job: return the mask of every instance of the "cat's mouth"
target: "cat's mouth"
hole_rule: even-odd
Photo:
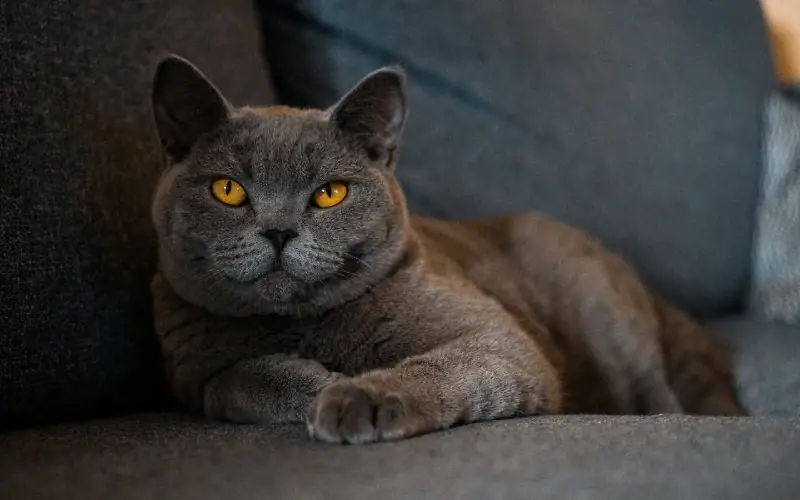
[[[278,264],[271,269],[264,272],[259,273],[253,277],[238,281],[244,285],[255,285],[260,283],[267,279],[279,280],[285,277],[291,277],[291,275],[281,267]]]
[[[277,259],[269,267],[265,266],[260,269],[253,269],[251,276],[232,273],[227,277],[239,286],[247,288],[258,287],[265,288],[262,292],[271,293],[266,288],[280,290],[297,289],[311,286],[316,287],[329,284],[333,282],[345,280],[355,275],[359,267],[360,262],[355,257],[353,261],[349,259],[335,267],[324,266],[314,262],[285,262],[281,259]]]
[[[242,285],[248,286],[261,285],[265,283],[278,286],[280,284],[286,281],[296,282],[299,279],[278,263],[270,269],[257,274],[251,278],[236,280]]]
[[[281,279],[292,278],[294,277],[284,267],[279,259],[276,259],[274,263],[266,269],[259,270],[251,277],[235,276],[229,276],[232,280],[241,285],[250,286],[259,284],[268,279],[276,281],[280,281]]]

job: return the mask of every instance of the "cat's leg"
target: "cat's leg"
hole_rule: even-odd
[[[599,372],[598,382],[604,385],[604,392],[614,401],[603,401],[602,411],[626,414],[637,413],[679,413],[683,410],[668,380],[661,339],[662,329],[652,296],[638,275],[628,263],[579,230],[539,214],[529,214],[510,219],[511,256],[538,293],[532,294],[538,310],[542,311],[555,337],[568,350],[572,347],[592,364],[590,372]],[[570,384],[571,395],[570,408],[582,412],[598,411],[596,402],[582,399],[580,379],[573,379]]]
[[[733,370],[731,354],[726,347],[715,342],[714,338],[698,323],[681,311],[661,301],[659,307],[661,311],[666,355],[666,364],[669,380],[686,413],[704,415],[744,416],[747,412],[737,392]]]
[[[243,423],[303,422],[309,405],[313,398],[324,385],[338,378],[338,374],[331,373],[319,362],[282,353],[295,351],[296,339],[291,330],[267,330],[262,319],[217,317],[180,299],[158,274],[153,281],[155,321],[172,395],[183,409],[213,418]]]
[[[337,379],[339,375],[328,371],[323,365],[315,361],[282,354],[274,354],[240,361],[211,379],[205,386],[203,402],[203,411],[209,417],[241,423],[277,423],[304,422],[310,404],[321,388]]]
[[[501,329],[495,331],[467,334],[427,353],[409,358],[392,368],[373,371],[354,378],[341,379],[325,387],[314,401],[309,412],[307,424],[311,436],[322,441],[337,443],[359,443],[400,439],[450,427],[457,424],[515,416],[558,413],[561,409],[561,385],[555,369],[526,334],[518,328]]]
[[[589,346],[608,379],[624,411],[648,414],[664,413],[683,413],[725,415],[742,415],[744,411],[735,391],[728,353],[715,343],[709,333],[687,315],[668,305],[650,293],[630,266],[616,256],[605,254],[603,259],[587,259],[573,263],[570,269],[572,286],[569,300],[562,305],[563,329]]]
[[[651,295],[630,267],[616,256],[602,252],[599,256],[574,259],[558,271],[563,273],[562,281],[569,286],[561,295],[562,299],[556,303],[558,328],[561,333],[588,348],[594,361],[605,376],[619,413],[655,414],[668,413],[683,413],[683,409],[668,380],[662,344],[660,319]]]

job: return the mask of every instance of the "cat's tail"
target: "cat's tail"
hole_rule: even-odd
[[[668,380],[685,413],[698,415],[743,416],[748,413],[739,398],[733,373],[731,351],[724,345],[716,341],[707,330],[683,312],[659,299],[658,309],[660,313],[663,333],[662,337]]]

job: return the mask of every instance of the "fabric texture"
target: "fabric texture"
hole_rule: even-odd
[[[742,400],[751,415],[762,416],[800,416],[800,345],[800,327],[777,321],[773,322],[757,321],[752,319],[731,318],[712,322],[707,325],[719,339],[731,348],[734,358],[735,373]]]
[[[414,211],[451,218],[465,218],[521,210],[541,210],[586,230],[628,257],[651,284],[679,305],[707,317],[745,308],[751,262],[752,236],[760,175],[762,106],[775,84],[759,2],[748,0],[712,2],[533,0],[422,1],[384,0],[378,8],[373,0],[260,0],[265,45],[271,67],[280,80],[281,99],[297,104],[326,106],[368,72],[385,64],[402,63],[409,75],[411,112],[398,171]]]
[[[158,404],[162,390],[158,349],[153,332],[148,284],[154,269],[155,249],[149,216],[149,202],[160,163],[149,107],[150,83],[157,59],[169,50],[190,58],[212,77],[233,100],[267,105],[272,99],[251,2],[246,0],[158,2],[143,0],[110,3],[97,0],[30,2],[0,0],[0,108],[0,167],[4,186],[0,193],[0,413],[0,428],[43,423],[151,407]]]
[[[395,443],[354,446],[327,445],[309,441],[302,426],[264,427],[221,424],[171,415],[143,415],[124,419],[104,420],[0,435],[0,496],[5,500],[28,500],[34,498],[73,500],[117,499],[276,500],[445,499],[579,499],[646,498],[656,500],[716,499],[723,500],[796,500],[800,485],[800,418],[605,417],[601,416],[529,418],[477,424]]]
[[[776,92],[768,101],[765,111],[765,155],[761,196],[757,211],[757,230],[755,238],[754,271],[751,295],[750,312],[753,316],[764,319],[800,323],[800,101],[793,97],[791,92]]]

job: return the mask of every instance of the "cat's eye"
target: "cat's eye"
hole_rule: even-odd
[[[337,181],[325,184],[316,189],[312,197],[312,204],[319,208],[329,208],[340,204],[346,198],[348,191],[348,187],[346,183]]]
[[[243,186],[234,180],[226,178],[222,178],[212,182],[211,187],[211,192],[214,197],[225,205],[232,206],[242,206],[247,200],[247,194]]]

